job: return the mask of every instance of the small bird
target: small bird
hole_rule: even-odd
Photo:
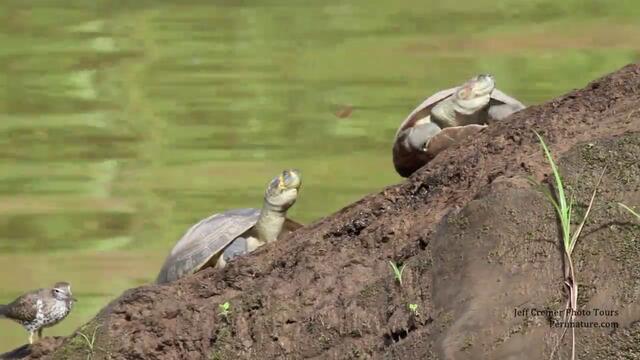
[[[42,332],[43,328],[53,326],[62,320],[68,315],[74,304],[77,300],[72,297],[71,286],[68,282],[57,282],[52,288],[38,289],[27,293],[19,297],[12,302],[6,305],[0,305],[0,318],[6,318],[20,323],[29,333],[29,344],[33,344],[33,336],[36,331],[38,332],[38,339],[42,338]]]

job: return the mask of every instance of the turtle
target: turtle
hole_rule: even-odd
[[[235,209],[211,215],[192,226],[175,245],[166,259],[156,280],[156,284],[161,284],[171,282],[210,266],[223,269],[229,261],[238,256],[248,254],[264,244],[276,241],[283,236],[303,226],[299,223],[286,217],[287,211],[296,201],[302,182],[302,176],[299,170],[289,169],[283,171],[270,182],[266,189],[262,209],[250,208]]]
[[[440,91],[429,97],[416,107],[401,124],[396,133],[393,148],[393,160],[395,169],[400,176],[407,177],[431,160],[440,152],[462,139],[480,131],[493,121],[505,119],[512,114],[525,108],[523,103],[495,88],[495,78],[489,74],[480,74],[470,79],[460,86]]]

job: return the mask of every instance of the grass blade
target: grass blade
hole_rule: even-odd
[[[617,204],[623,208],[628,211],[635,216],[640,220],[640,214],[636,212],[632,209],[626,205],[622,203],[619,203]]]
[[[580,224],[572,236],[570,245],[569,254],[573,250],[582,230],[591,211],[596,194],[606,170],[606,166],[600,175],[596,184],[593,191],[590,201],[584,216]]]
[[[559,171],[547,146],[542,137],[535,131],[534,131],[540,142],[546,157],[552,169],[556,186],[557,196],[557,203],[553,202],[560,219],[563,238],[563,242],[565,250],[570,249],[571,240],[570,233],[570,226],[569,217],[570,219],[569,207],[568,207],[564,190],[564,186]]]

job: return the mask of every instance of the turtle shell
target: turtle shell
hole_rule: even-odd
[[[394,142],[392,154],[394,166],[397,172],[403,177],[407,177],[428,162],[434,156],[427,152],[419,152],[402,145],[405,139],[402,135],[407,133],[404,130],[415,126],[418,121],[431,115],[432,108],[440,102],[455,94],[459,87],[455,87],[444,90],[438,92],[429,97],[416,107],[401,124],[396,132]],[[505,104],[509,104],[516,108],[524,109],[525,107],[521,102],[497,89],[493,89],[487,111],[490,107]]]
[[[454,94],[460,87],[454,87],[436,93],[426,99],[412,111],[399,127],[394,137],[397,138],[401,131],[410,127],[413,127],[417,121],[431,114],[431,109],[440,102]],[[524,108],[525,106],[519,101],[496,88],[492,91],[489,106],[504,104],[509,104]]]
[[[261,209],[249,208],[236,209],[212,215],[195,224],[184,234],[171,251],[164,263],[155,283],[166,283],[196,272],[204,267],[214,257],[218,255],[233,241],[251,228],[257,223]],[[302,226],[294,221],[287,219],[283,227],[280,237]]]

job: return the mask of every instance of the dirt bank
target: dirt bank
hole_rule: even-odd
[[[560,162],[562,172],[576,195],[576,210],[583,211],[596,179],[606,164],[607,170],[590,221],[576,247],[575,259],[581,292],[579,303],[584,310],[608,310],[607,314],[578,317],[584,321],[619,323],[619,328],[576,329],[578,353],[593,359],[634,359],[640,357],[640,269],[640,224],[614,204],[618,201],[640,206],[640,65],[630,65],[577,91],[514,115],[510,120],[491,126],[478,137],[446,151],[407,180],[370,196],[297,232],[285,240],[232,263],[223,271],[208,270],[167,286],[146,286],[126,291],[80,331],[95,339],[92,359],[368,359],[545,359],[562,330],[550,327],[556,316],[530,313],[535,310],[560,310],[564,305],[559,229],[550,204],[526,178],[544,181],[549,172],[533,130],[540,132]],[[42,350],[37,344],[32,358],[85,359],[90,351],[83,337],[75,334],[54,351]],[[406,264],[402,287],[395,281],[388,260]],[[230,302],[232,312],[225,318],[219,314],[219,303]],[[560,351],[565,359],[569,348],[566,340]],[[417,305],[417,314],[409,310],[409,304]]]

